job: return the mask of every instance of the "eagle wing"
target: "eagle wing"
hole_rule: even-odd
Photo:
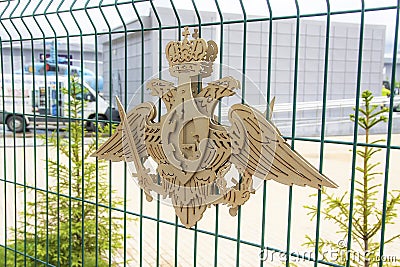
[[[146,127],[145,136],[145,142],[147,149],[148,152],[153,159],[159,164],[168,164],[168,160],[167,157],[164,152],[161,139],[161,130],[160,123],[155,123]]]
[[[214,111],[215,108],[221,98],[231,96],[235,94],[234,89],[240,89],[240,82],[232,77],[228,76],[218,80],[208,83],[208,85],[200,91],[200,92],[195,98],[197,106],[200,112],[210,117],[213,117]]]
[[[163,101],[168,111],[171,109],[174,104],[176,94],[177,90],[173,83],[168,81],[157,79],[156,78],[151,80],[146,84],[147,89],[151,90],[151,95],[160,97]]]
[[[148,155],[145,143],[145,133],[146,123],[154,118],[156,113],[154,105],[150,102],[145,102],[132,109],[127,115],[127,121],[135,142],[138,154],[141,159],[146,159]],[[124,160],[128,162],[133,161],[133,157],[131,149],[128,148],[128,143],[126,140],[126,135],[124,132],[123,120],[118,126],[112,136],[103,144],[97,150],[92,156],[102,159],[114,161],[116,162]]]
[[[334,187],[338,187],[335,183],[322,174],[305,159],[295,151],[291,149],[276,127],[266,120],[262,113],[243,104],[237,104],[232,106],[229,112],[229,119],[232,125],[228,131],[231,139],[232,154],[230,160],[242,174],[246,171],[259,178],[267,180],[272,179],[283,184],[290,185],[295,184],[301,186],[307,185],[316,188],[321,188],[321,186]]]

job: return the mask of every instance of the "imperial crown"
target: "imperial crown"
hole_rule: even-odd
[[[217,56],[218,52],[218,48],[216,43],[212,39],[206,42],[203,38],[199,38],[198,29],[194,29],[194,33],[191,36],[195,39],[189,40],[188,37],[190,34],[190,32],[186,26],[183,31],[184,41],[172,41],[167,44],[166,49],[166,57],[169,62],[170,66],[183,63],[194,62],[214,62]]]

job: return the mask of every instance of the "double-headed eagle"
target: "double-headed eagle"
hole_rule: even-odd
[[[213,63],[218,53],[217,44],[211,40],[207,42],[199,37],[196,28],[192,40],[187,39],[190,34],[187,27],[183,31],[184,41],[169,42],[166,47],[166,55],[170,65],[169,70],[171,75],[178,78],[178,85],[163,80],[153,79],[147,83],[147,88],[151,90],[152,95],[160,97],[166,106],[167,112],[161,118],[159,122],[155,122],[157,110],[152,102],[146,102],[139,105],[126,114],[119,100],[117,100],[121,121],[115,132],[93,155],[105,160],[133,162],[134,170],[133,176],[137,177],[140,186],[146,194],[148,201],[152,200],[151,194],[159,194],[166,198],[170,198],[177,215],[186,227],[194,226],[201,218],[206,209],[212,204],[225,204],[229,206],[231,215],[235,216],[239,206],[244,204],[254,192],[253,183],[253,176],[267,180],[273,180],[288,185],[310,186],[316,188],[323,186],[336,187],[338,186],[322,174],[301,156],[290,148],[277,129],[262,113],[244,104],[235,104],[230,108],[228,116],[231,126],[221,125],[214,113],[215,108],[221,99],[235,94],[234,90],[240,89],[240,82],[231,77],[226,77],[210,83],[202,89],[201,80],[211,75]],[[150,156],[157,164],[157,173],[151,173],[143,164]],[[229,181],[224,178],[233,164],[240,174],[238,178]]]

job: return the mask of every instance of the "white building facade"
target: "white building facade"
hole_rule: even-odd
[[[221,34],[220,18],[217,12],[201,12],[202,21],[201,34],[202,38],[216,41],[221,52],[215,62],[219,62],[222,51],[222,76],[232,75],[241,82],[243,65],[248,79],[244,80],[245,100],[248,104],[262,108],[266,105],[265,94],[270,83],[270,95],[276,97],[276,105],[290,106],[295,97],[301,108],[303,102],[322,101],[324,86],[326,31],[326,22],[301,19],[298,49],[298,54],[296,58],[296,19],[272,20],[272,56],[270,81],[268,79],[269,33],[269,20],[247,21],[246,37],[244,33],[244,23],[225,23]],[[128,29],[135,29],[126,34],[112,34],[111,47],[107,37],[103,39],[104,86],[106,95],[110,84],[112,93],[130,101],[132,106],[141,102],[140,89],[142,82],[153,76],[158,76],[161,49],[162,70],[167,70],[168,63],[165,57],[165,45],[172,40],[177,40],[179,35],[177,28],[168,30],[168,26],[177,26],[177,20],[172,10],[167,8],[157,8],[158,14],[162,22],[162,26],[167,28],[161,30],[161,48],[159,44],[159,25],[153,11],[142,17],[143,27],[155,29],[143,31],[144,38],[143,43],[139,21],[134,21]],[[359,71],[360,25],[354,24],[332,22],[330,26],[327,80],[327,92],[328,105],[330,100],[355,99],[357,84],[357,75]],[[370,89],[378,97],[382,88],[385,41],[385,26],[373,25],[365,25],[362,51],[360,90]],[[301,109],[296,113],[298,123],[297,134],[306,136],[320,135],[321,109]],[[353,133],[352,123],[343,123],[352,111],[351,106],[339,109],[327,109],[327,121],[333,121],[327,127],[327,134],[342,134]],[[275,113],[275,121],[284,134],[290,134],[292,110]],[[178,10],[182,24],[196,25],[199,19],[192,10]],[[241,20],[243,16],[236,14],[223,14],[224,21]],[[144,87],[144,100],[155,100]],[[164,71],[160,78],[173,81],[168,72]],[[213,79],[219,79],[219,66],[215,66]],[[238,99],[233,98],[224,102],[229,105]],[[306,120],[306,126],[300,126]],[[295,66],[297,60],[297,77]],[[142,62],[144,71],[142,76]]]

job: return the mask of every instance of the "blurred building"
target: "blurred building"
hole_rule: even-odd
[[[49,59],[54,51],[51,50],[55,42],[51,41],[46,41],[46,45],[44,46],[42,39],[33,42],[33,49],[30,41],[26,41],[22,42],[22,50],[19,40],[18,42],[14,41],[12,44],[12,54],[11,51],[11,44],[8,42],[2,42],[2,49],[0,57],[3,62],[3,68],[2,72],[5,74],[10,74],[13,66],[14,73],[19,74],[27,66],[32,65],[32,62],[39,63],[44,61],[44,54]],[[96,53],[99,57],[97,62],[99,75],[101,76],[103,72],[103,65],[101,61],[103,57],[101,47],[99,47],[96,51],[92,42],[84,42],[82,53],[81,52],[81,45],[77,42],[70,42],[68,51],[66,43],[58,40],[57,51],[59,62],[58,64],[67,64],[68,58],[71,66],[81,67],[81,60],[85,69],[95,72],[96,60]]]
[[[165,57],[165,46],[169,41],[178,39],[178,29],[168,29],[168,26],[177,25],[176,17],[170,8],[157,8],[158,14],[162,21],[163,28],[160,36],[159,25],[155,15],[151,10],[141,18],[145,28],[153,28],[143,32],[143,43],[140,23],[136,20],[128,24],[126,36],[122,27],[113,30],[120,33],[102,37],[103,41],[104,93],[118,95],[124,100],[126,90],[128,99],[133,106],[141,102],[141,90],[144,89],[144,100],[155,100],[145,88],[141,88],[142,82],[153,76],[158,77],[159,68],[167,70],[168,63]],[[273,20],[272,33],[272,58],[270,88],[271,96],[276,96],[276,104],[293,103],[295,87],[297,102],[322,101],[324,87],[325,45],[326,22],[301,19],[298,53],[298,72],[295,78],[296,38],[296,19],[291,19]],[[219,62],[222,52],[222,63],[228,67],[222,67],[222,76],[231,75],[242,81],[243,60],[245,56],[245,73],[248,78],[244,83],[246,102],[252,105],[265,106],[265,95],[267,91],[268,73],[269,21],[248,21],[246,35],[244,35],[243,24],[224,24],[222,48],[220,43],[221,29],[218,12],[201,12],[202,23],[211,24],[201,27],[201,38],[215,40],[219,47],[219,56],[215,62]],[[359,52],[359,24],[331,22],[328,59],[327,100],[354,99],[356,94]],[[376,95],[380,95],[383,77],[385,38],[385,26],[375,25],[365,25],[362,52],[361,77],[361,90],[369,89]],[[321,109],[306,109],[296,113],[299,123],[303,120],[321,121]],[[198,24],[197,14],[189,10],[178,10],[182,24]],[[348,118],[348,114],[352,112],[352,107],[339,110],[327,109],[327,118]],[[277,123],[285,124],[289,133],[292,111],[274,114]],[[317,121],[313,127],[308,126],[298,130],[298,134],[311,135],[318,134],[319,128]],[[224,21],[243,19],[239,14],[223,14]],[[345,125],[340,122],[341,133],[352,132],[352,124]],[[211,79],[219,79],[219,66],[214,66],[215,74]],[[338,127],[327,127],[327,133],[335,134]],[[160,75],[164,79],[174,81],[165,71]],[[224,100],[229,105],[238,99]]]

